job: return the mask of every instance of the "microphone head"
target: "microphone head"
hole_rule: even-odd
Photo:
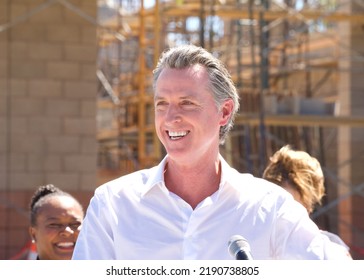
[[[250,254],[250,246],[247,240],[243,237],[239,235],[233,235],[230,239],[228,243],[228,250],[231,256],[234,256],[232,257],[236,258],[237,253],[242,251],[247,253]]]

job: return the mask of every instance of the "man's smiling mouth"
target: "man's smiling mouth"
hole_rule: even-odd
[[[188,134],[190,132],[188,131],[181,131],[177,132],[171,131],[167,131],[167,133],[170,139],[173,140],[177,140],[182,138]]]

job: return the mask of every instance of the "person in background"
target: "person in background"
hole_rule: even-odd
[[[320,163],[317,159],[304,151],[294,150],[290,145],[286,145],[274,153],[263,173],[263,178],[280,186],[291,194],[294,198],[297,201],[304,206],[309,214],[312,214],[316,206],[322,204],[322,199],[325,195],[324,176]],[[321,233],[325,235],[333,242],[338,245],[341,250],[351,259],[351,256],[349,248],[337,234],[322,230]]]
[[[33,243],[35,243],[39,260],[67,260],[71,259],[76,241],[81,227],[84,216],[83,206],[69,193],[63,191],[51,184],[43,186],[39,187],[32,196],[30,204],[30,223],[29,232]]]
[[[286,191],[263,179],[240,173],[229,165],[220,154],[219,149],[232,127],[235,116],[239,109],[239,97],[230,75],[220,60],[203,48],[191,45],[184,45],[171,48],[163,53],[154,71],[154,115],[156,132],[167,153],[160,163],[156,166],[131,173],[106,183],[96,189],[88,207],[84,222],[73,255],[73,259],[104,260],[122,259],[165,260],[169,259],[202,260],[229,260],[237,258],[228,249],[228,242],[237,235],[245,239],[250,246],[253,258],[258,260],[273,259],[324,259],[324,251],[327,243],[317,226],[309,217],[304,208],[291,197]]]

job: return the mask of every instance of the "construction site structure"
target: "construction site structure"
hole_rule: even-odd
[[[356,166],[363,160],[364,149],[361,144],[364,139],[364,84],[359,77],[364,73],[363,39],[364,11],[364,1],[269,1],[193,0],[157,1],[146,1],[114,1],[113,6],[102,5],[106,16],[99,19],[102,26],[98,31],[99,48],[98,75],[100,82],[99,112],[110,112],[100,117],[98,139],[100,144],[99,155],[100,183],[120,175],[157,164],[165,153],[158,140],[153,125],[153,102],[152,71],[161,52],[168,47],[184,44],[194,44],[206,48],[223,61],[231,73],[241,98],[241,109],[231,133],[220,152],[238,170],[260,176],[270,155],[285,144],[291,144],[294,148],[305,150],[319,159],[325,171],[327,194],[325,204],[314,213],[313,218],[324,227],[339,233],[356,251],[356,257],[363,257],[364,225],[359,217],[364,213],[361,209],[364,177]]]
[[[362,119],[352,116],[342,117],[339,112],[338,79],[340,54],[343,48],[351,49],[341,41],[336,28],[341,22],[363,24],[363,13],[340,12],[338,1],[309,1],[311,5],[302,1],[157,1],[147,9],[141,1],[114,1],[114,15],[102,21],[103,28],[99,29],[99,61],[98,76],[102,84],[100,91],[105,98],[100,101],[100,106],[115,108],[114,116],[117,121],[109,131],[101,128],[99,135],[101,141],[118,138],[120,142],[117,147],[119,158],[130,162],[125,167],[125,172],[143,167],[153,165],[160,160],[161,154],[155,135],[153,124],[153,107],[152,70],[162,50],[170,46],[186,43],[200,45],[210,50],[225,62],[232,74],[242,98],[242,109],[236,124],[258,125],[262,123],[277,126],[317,126],[317,121],[322,122],[322,126],[337,126],[343,123],[352,126],[363,126]],[[305,5],[299,11],[295,5],[300,2]],[[107,147],[104,164],[109,165],[107,161]],[[265,164],[266,158],[262,157],[260,161]],[[262,138],[266,138],[263,132]]]

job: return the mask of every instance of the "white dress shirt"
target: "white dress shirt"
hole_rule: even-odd
[[[228,250],[228,241],[232,235],[241,235],[250,243],[252,257],[257,260],[272,259],[324,259],[328,238],[321,234],[318,228],[308,215],[306,210],[286,191],[267,181],[248,174],[243,174],[230,167],[221,156],[221,179],[219,190],[204,200],[194,209],[178,196],[168,191],[164,183],[163,174],[168,155],[158,166],[129,174],[109,182],[97,188],[88,208],[72,259],[125,259],[129,260],[142,259],[171,260],[182,259],[204,259],[233,259]]]

